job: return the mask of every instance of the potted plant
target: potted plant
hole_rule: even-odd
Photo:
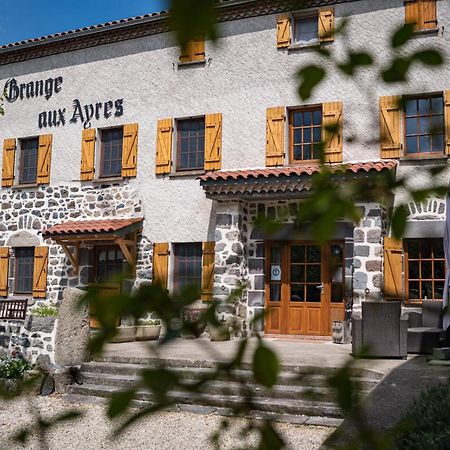
[[[207,307],[203,302],[196,302],[191,305],[183,309],[182,314],[183,324],[182,333],[182,337],[187,338],[197,338],[205,331],[206,327],[206,321],[202,317]]]
[[[153,320],[149,320],[139,319],[136,326],[136,332],[135,337],[136,341],[156,340],[159,338],[161,330],[161,322],[157,319]]]

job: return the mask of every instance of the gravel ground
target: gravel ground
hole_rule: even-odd
[[[45,419],[73,408],[81,409],[84,413],[83,417],[70,422],[60,423],[49,433],[48,440],[50,450],[115,449],[201,450],[213,448],[209,439],[223,418],[215,415],[208,416],[183,412],[166,412],[143,419],[118,438],[111,438],[112,424],[105,418],[104,407],[97,405],[80,405],[68,404],[57,396],[33,399],[34,404],[38,407]],[[0,449],[40,449],[35,436],[29,444],[23,446],[8,440],[12,433],[31,423],[30,404],[24,399],[11,402],[1,402],[0,409]],[[301,450],[313,450],[318,448],[323,441],[333,429],[329,428],[282,424],[278,424],[278,428],[283,435],[290,449]],[[251,448],[255,441],[254,437],[246,440],[238,433],[247,422],[242,419],[235,419],[231,428],[221,439],[223,449],[241,448]]]

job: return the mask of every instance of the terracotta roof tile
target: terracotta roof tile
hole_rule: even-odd
[[[55,225],[44,230],[42,230],[42,234],[46,237],[59,236],[74,234],[105,233],[114,232],[136,223],[141,222],[144,218],[128,218],[126,219],[110,219],[96,220],[74,221],[70,221]]]
[[[219,171],[208,173],[197,178],[202,182],[213,181],[259,178],[283,177],[307,175],[311,175],[320,171],[320,166],[317,164],[312,164],[308,165],[302,165],[274,168],[224,171]],[[396,168],[397,162],[393,160],[384,160],[372,162],[358,162],[328,166],[332,171],[339,172],[350,172],[354,173],[375,171],[379,172],[383,170],[390,170]]]

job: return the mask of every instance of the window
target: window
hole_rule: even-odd
[[[444,106],[442,94],[437,96],[410,98],[405,100],[405,139],[406,143],[405,150],[406,154],[443,153],[444,149]]]
[[[37,138],[31,138],[27,139],[20,139],[20,149],[19,172],[19,184],[26,184],[35,183],[37,178],[37,163],[38,159],[39,139]]]
[[[177,120],[177,160],[176,169],[180,171],[189,170],[204,170],[205,146],[205,118],[197,118],[195,119]]]
[[[442,239],[405,239],[405,265],[407,300],[411,302],[416,302],[433,299],[433,300],[442,299],[445,279],[445,257]]]
[[[106,281],[117,275],[125,274],[128,267],[122,252],[119,248],[113,246],[96,247],[96,263],[95,267],[96,273],[95,281]]]
[[[415,31],[434,30],[437,28],[437,23],[436,0],[405,0],[405,23],[414,24]]]
[[[305,17],[296,17],[294,23],[294,28],[293,32],[294,36],[294,44],[300,44],[305,45],[314,43],[318,42],[319,38],[318,31],[318,17],[317,14]]]
[[[322,139],[321,133],[322,129],[322,106],[319,107],[295,110],[290,111],[289,125],[290,131],[290,156],[291,162],[307,161],[319,159],[320,144]]]
[[[110,177],[121,176],[122,170],[122,160],[123,138],[123,127],[118,128],[106,129],[101,131],[101,147],[100,170],[100,177]]]
[[[202,243],[178,243],[173,246],[174,254],[174,293],[180,293],[185,288],[189,286],[201,287],[202,277]]]
[[[15,248],[14,255],[15,259],[14,270],[14,293],[19,294],[31,294],[33,291],[34,253],[34,247],[26,247],[22,248]]]

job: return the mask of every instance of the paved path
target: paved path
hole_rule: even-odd
[[[294,366],[341,367],[350,360],[354,361],[354,366],[369,369],[386,374],[392,369],[406,362],[402,360],[386,359],[353,360],[351,356],[351,345],[345,345],[335,344],[330,341],[308,341],[297,339],[264,338],[264,342],[276,352],[282,364]],[[161,358],[203,361],[224,361],[230,358],[241,341],[233,340],[222,342],[212,342],[207,338],[197,339],[177,339],[161,348],[154,342],[135,342],[115,344],[108,344],[105,349],[104,356],[108,357],[113,356],[131,358],[137,358],[155,356],[154,351],[159,350]],[[244,359],[249,362],[257,340],[252,338]]]

